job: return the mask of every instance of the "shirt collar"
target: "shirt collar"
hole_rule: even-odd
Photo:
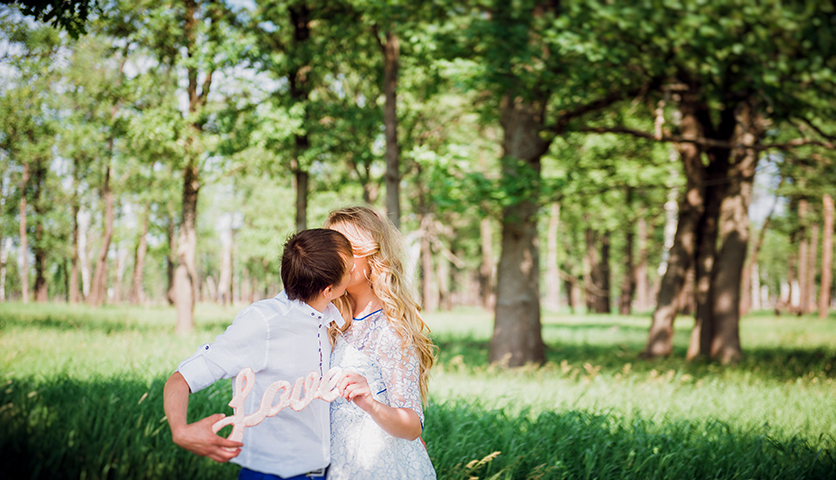
[[[327,325],[331,322],[336,322],[337,326],[341,328],[345,325],[345,321],[337,308],[331,303],[328,304],[324,312],[320,312],[304,302],[297,300],[290,300],[283,289],[276,297],[279,301],[281,310],[284,315],[288,314],[292,308],[298,310],[306,317],[318,320],[325,320],[323,323]]]

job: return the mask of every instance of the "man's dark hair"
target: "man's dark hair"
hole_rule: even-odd
[[[353,255],[351,244],[344,235],[334,230],[318,228],[305,230],[290,236],[285,243],[281,263],[281,276],[288,299],[306,302],[313,300],[322,290],[331,285],[338,285],[346,272],[346,259]]]

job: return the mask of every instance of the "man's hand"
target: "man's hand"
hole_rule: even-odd
[[[226,416],[219,413],[205,418],[197,422],[172,429],[172,438],[175,444],[193,453],[210,458],[218,462],[225,463],[239,454],[242,443],[229,440],[212,432],[212,425]]]

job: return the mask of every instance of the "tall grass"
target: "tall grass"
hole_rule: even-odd
[[[506,370],[486,364],[491,327],[490,315],[475,309],[428,317],[434,340],[441,347],[439,366],[433,372],[424,438],[440,478],[836,478],[836,381],[833,366],[836,355],[836,321],[807,318],[748,317],[741,325],[746,358],[740,365],[725,368],[703,363],[687,364],[681,359],[690,323],[681,321],[676,331],[679,357],[646,362],[637,359],[649,324],[647,318],[610,316],[545,316],[543,330],[550,360],[545,366]],[[237,311],[204,305],[198,307],[196,332],[182,339],[173,335],[174,314],[172,310],[113,307],[98,310],[60,305],[1,304],[0,313],[0,478],[235,478],[238,466],[217,464],[173,446],[161,406],[164,381],[180,360],[224,330]],[[192,421],[217,412],[229,413],[229,383],[221,382],[191,397],[189,414]]]

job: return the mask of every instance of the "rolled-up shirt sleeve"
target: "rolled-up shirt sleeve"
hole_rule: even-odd
[[[177,368],[189,386],[191,392],[195,393],[222,379],[234,378],[243,368],[248,367],[258,371],[265,367],[269,331],[266,320],[257,309],[249,307],[241,311],[225,332],[217,336],[213,343],[201,345],[195,353],[180,363]]]

